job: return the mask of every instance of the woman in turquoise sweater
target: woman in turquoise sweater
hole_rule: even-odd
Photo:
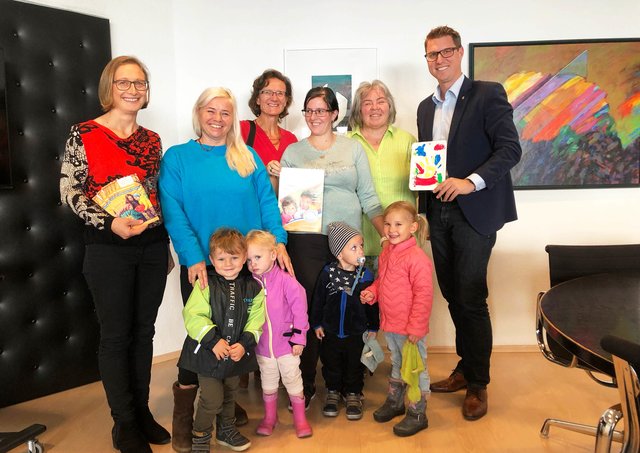
[[[417,139],[408,132],[393,126],[396,115],[396,110],[394,100],[387,86],[378,79],[371,82],[362,82],[355,93],[352,113],[349,119],[350,131],[348,135],[362,144],[367,156],[374,186],[383,208],[396,201],[406,201],[415,206],[416,196],[409,188],[409,177],[411,146]],[[365,252],[371,269],[377,270],[377,258],[381,251],[378,233],[373,224],[364,215],[362,229],[365,241]]]
[[[293,275],[293,269],[286,249],[287,235],[282,226],[276,199],[264,165],[253,149],[246,146],[242,140],[235,99],[230,91],[224,88],[208,88],[200,96],[194,105],[192,117],[194,130],[198,138],[169,148],[163,158],[160,171],[159,188],[165,223],[181,266],[181,290],[185,304],[197,279],[202,290],[207,286],[207,266],[211,267],[208,255],[210,235],[222,226],[235,228],[244,234],[253,229],[269,230],[278,240],[277,251],[279,265]],[[193,404],[197,391],[197,374],[179,368],[178,382],[174,384],[173,448],[177,451],[190,451]],[[238,415],[243,415],[246,423],[246,413],[240,409]]]

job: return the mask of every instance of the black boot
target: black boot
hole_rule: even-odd
[[[384,404],[374,412],[373,416],[375,421],[382,423],[387,422],[397,416],[405,414],[404,397],[406,386],[402,381],[390,380],[389,383],[389,389],[387,397]]]
[[[152,453],[152,450],[134,420],[130,422],[116,422],[112,430],[112,439],[114,448],[122,453]]]
[[[426,402],[424,394],[417,403],[411,403],[408,408],[404,419],[394,426],[393,429],[394,434],[400,437],[404,437],[411,436],[428,427],[428,421],[426,415]]]
[[[171,437],[169,433],[166,429],[156,422],[147,405],[136,409],[136,420],[138,424],[138,427],[149,443],[159,445],[163,445],[168,443],[171,441]]]

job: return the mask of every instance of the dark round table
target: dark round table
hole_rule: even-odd
[[[564,282],[553,287],[543,295],[540,304],[543,327],[547,330],[547,334],[579,359],[609,376],[616,376],[611,355],[600,347],[600,340],[607,334],[615,335],[636,343],[640,343],[640,273],[636,272],[629,273],[599,274],[582,277]]]

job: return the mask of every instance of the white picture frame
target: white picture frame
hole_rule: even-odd
[[[342,109],[335,124],[343,122],[345,115],[351,108],[350,102],[359,84],[364,81],[369,81],[378,78],[378,63],[377,48],[333,48],[329,49],[284,49],[284,72],[291,81],[293,89],[293,102],[289,109],[290,114],[285,118],[285,128],[294,133],[300,139],[305,138],[310,134],[301,111],[306,94],[312,87],[312,78],[320,76],[351,76],[351,83],[352,91],[350,96],[346,96],[348,103],[346,109]],[[340,128],[339,133],[345,133],[347,128]]]

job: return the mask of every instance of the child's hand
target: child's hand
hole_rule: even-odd
[[[241,360],[245,354],[246,351],[244,347],[241,343],[235,343],[230,346],[229,351],[229,356],[233,361],[237,362]]]
[[[369,303],[369,304],[373,302],[374,298],[374,296],[372,292],[367,290],[363,290],[361,293],[360,297],[361,303],[365,304]]]
[[[304,346],[295,344],[292,348],[292,355],[295,356],[299,356],[302,354],[304,347]]]
[[[317,327],[319,328],[315,329],[316,337],[320,340],[322,340],[324,337],[325,336],[324,331],[322,327]]]
[[[377,335],[377,332],[373,331],[369,331],[368,334],[368,339],[375,339]]]
[[[417,344],[416,343],[421,338],[415,335],[409,335],[408,337],[408,341],[413,344]]]
[[[230,348],[226,340],[224,339],[220,339],[212,349],[213,352],[218,360],[222,360],[228,357]]]

